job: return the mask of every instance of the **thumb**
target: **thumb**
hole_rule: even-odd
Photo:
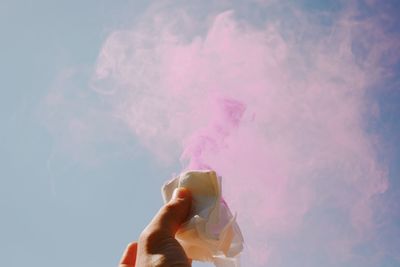
[[[176,188],[170,201],[162,207],[153,220],[150,224],[150,228],[157,229],[163,232],[166,237],[174,237],[181,224],[186,220],[190,212],[191,202],[191,195],[189,190],[185,188],[181,187],[180,188]]]

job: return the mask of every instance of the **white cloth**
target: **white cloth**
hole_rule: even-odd
[[[239,228],[236,222],[236,216],[233,217],[228,207],[221,195],[221,177],[218,177],[214,171],[189,171],[181,174],[164,185],[162,189],[162,193],[165,203],[171,199],[174,189],[180,187],[184,187],[190,190],[192,194],[192,206],[188,221],[182,225],[177,233],[176,237],[183,247],[188,257],[194,260],[213,262],[216,267],[239,267],[239,254],[243,248],[243,238]]]

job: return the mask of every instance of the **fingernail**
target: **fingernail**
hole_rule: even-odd
[[[180,188],[176,188],[173,193],[172,198],[173,199],[179,199],[177,198],[183,199],[187,197],[189,193],[187,189],[183,187],[178,187]]]

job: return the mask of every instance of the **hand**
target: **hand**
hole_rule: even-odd
[[[132,243],[128,246],[120,262],[120,267],[191,267],[191,260],[188,259],[182,247],[175,238],[175,235],[180,226],[186,219],[189,213],[191,204],[191,199],[190,190],[183,188],[177,188],[170,202],[164,205],[159,211],[150,223],[141,234],[138,242]]]

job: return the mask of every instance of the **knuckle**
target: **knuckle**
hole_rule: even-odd
[[[147,228],[145,228],[141,233],[139,237],[139,239],[141,242],[146,241],[147,241],[152,234],[153,231]]]
[[[178,213],[179,209],[183,203],[183,201],[179,200],[175,200],[172,202],[170,202],[164,205],[163,209],[163,213],[167,214],[171,216],[175,216]]]
[[[147,229],[147,228],[141,233],[140,238],[140,243],[152,246],[150,245],[157,243],[160,238],[162,233],[161,230],[155,229]]]
[[[176,204],[172,203],[167,203],[163,208],[163,213],[169,214],[173,214],[175,209],[176,209]]]

